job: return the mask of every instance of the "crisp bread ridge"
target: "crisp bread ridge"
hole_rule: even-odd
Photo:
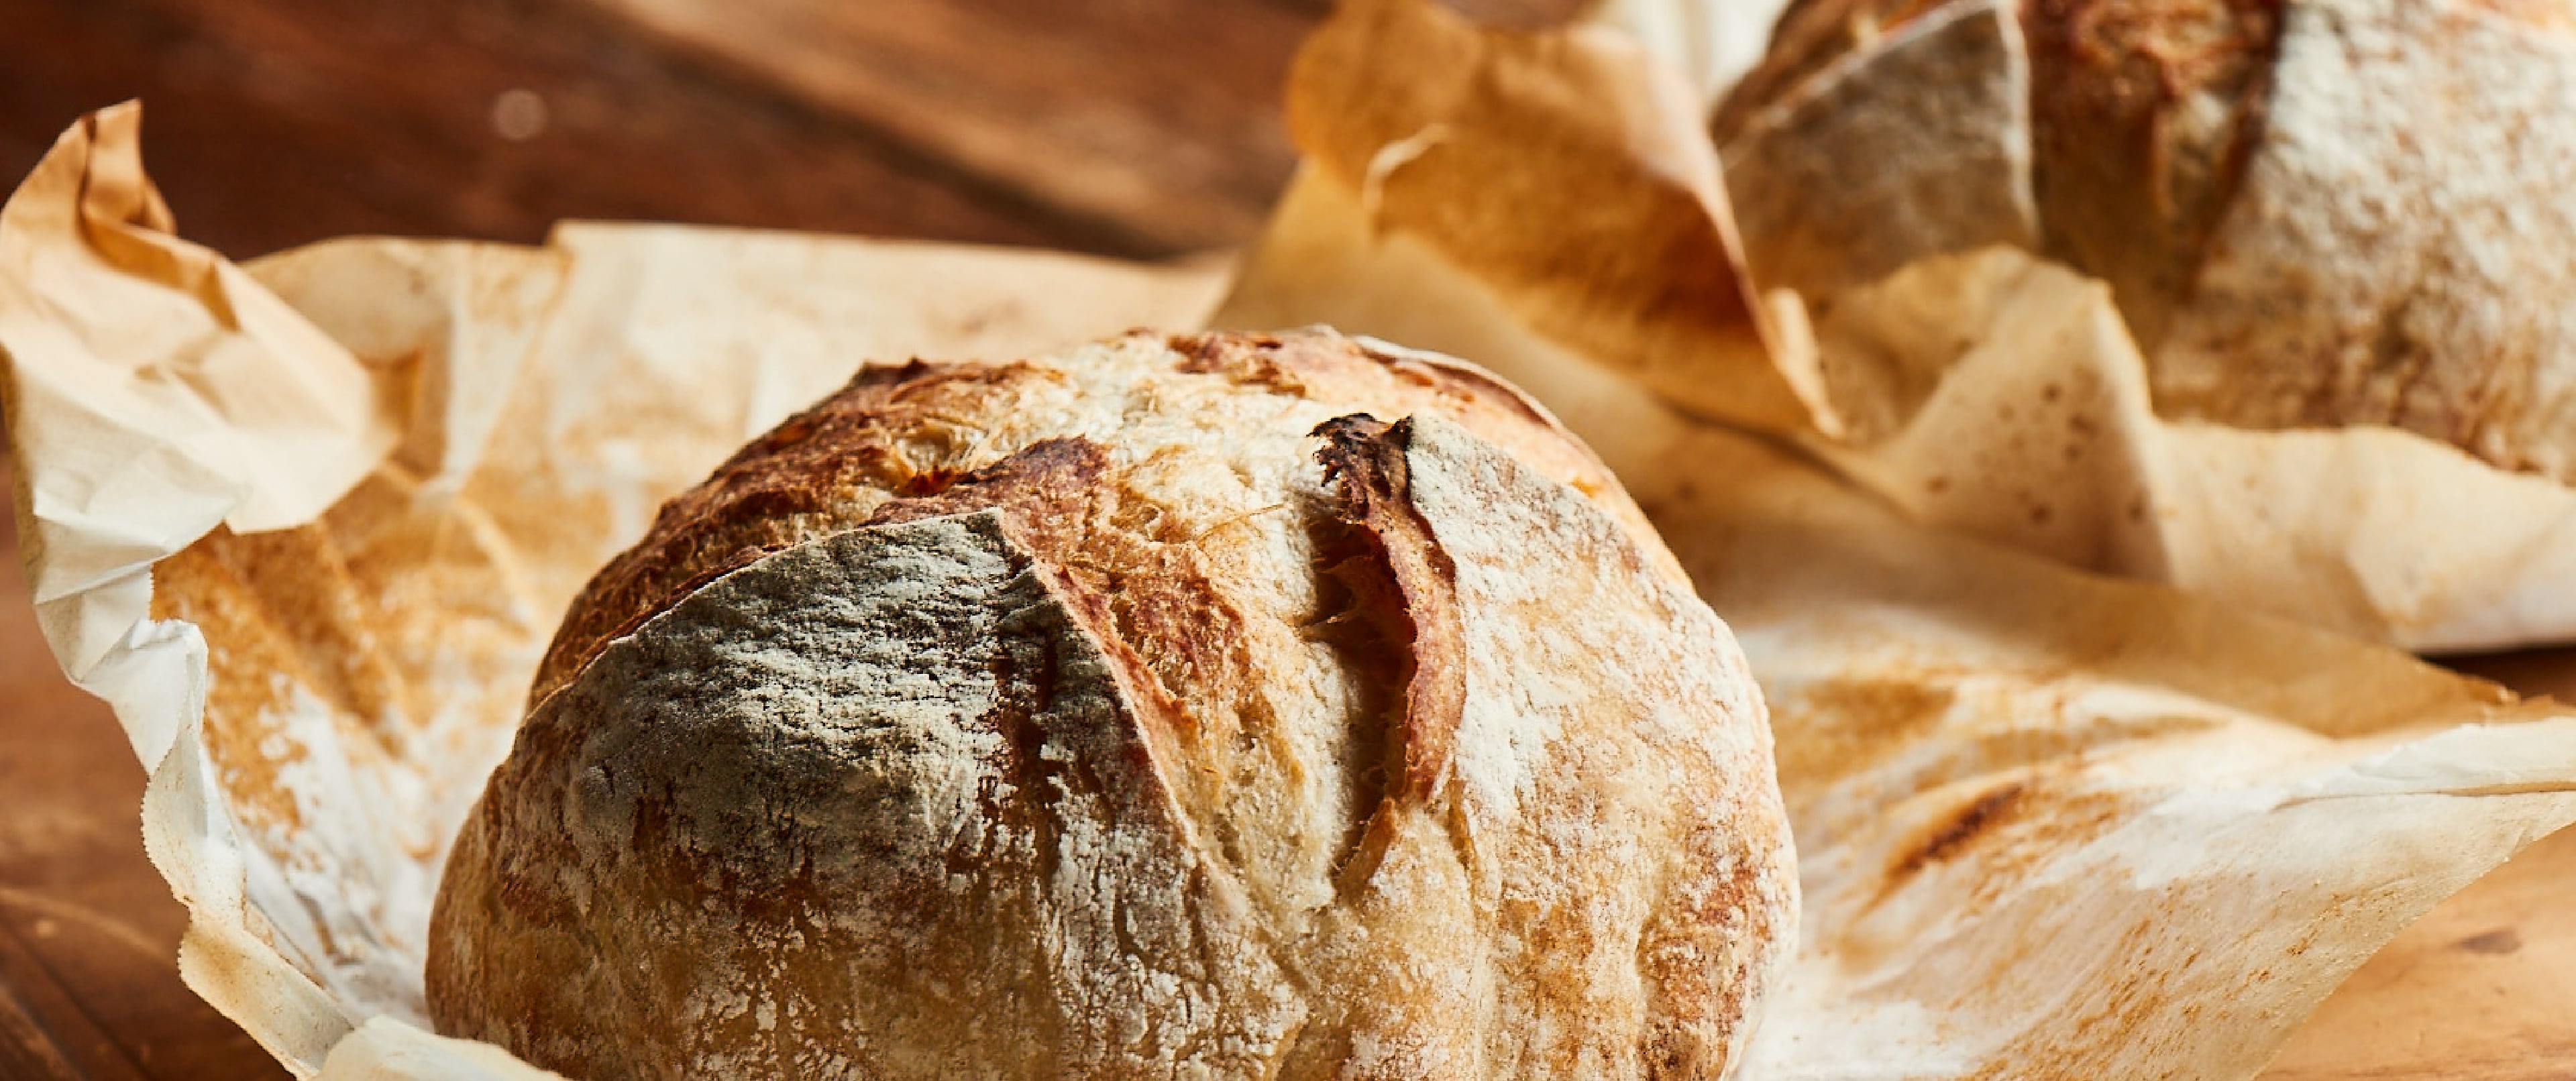
[[[766,437],[666,510],[654,534],[601,574],[564,628],[527,725],[459,841],[435,919],[429,998],[442,1031],[495,1041],[570,1076],[1538,1076],[1720,1077],[1739,1054],[1793,934],[1796,890],[1759,699],[1732,643],[1596,460],[1533,406],[1480,372],[1318,333],[1169,339],[1140,333],[1054,358],[868,378]]]

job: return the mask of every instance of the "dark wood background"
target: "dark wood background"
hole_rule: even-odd
[[[1149,258],[1231,246],[1249,239],[1293,164],[1276,99],[1294,45],[1330,0],[100,0],[0,0],[0,176],[13,186],[62,129],[87,110],[136,96],[146,101],[145,152],[187,235],[241,259],[331,236],[365,233],[536,241],[561,218],[650,219],[1045,246]],[[37,636],[11,534],[0,533],[0,1079],[283,1077],[259,1049],[178,983],[173,956],[185,917],[142,853],[137,809],[144,776],[103,707],[65,683]],[[2390,988],[2369,1002],[2437,1001],[2550,979],[2548,966],[2450,942],[2500,942],[2486,924],[2558,905],[2555,874],[2531,871],[2457,907],[2368,971]],[[2511,1020],[2493,1070],[2458,1071],[2451,1052],[2364,1065],[2370,1077],[2568,1077],[2566,1030]],[[2562,654],[2478,662],[2487,672],[2534,690],[2576,691],[2576,662]],[[1540,20],[1565,0],[1474,0],[1472,7]],[[2331,1034],[2307,1071],[2285,1059],[2282,1077],[2363,1076],[2333,1062]],[[2547,857],[2576,876],[2576,844],[2557,844]],[[2466,973],[2428,984],[2423,957]],[[2462,1029],[2454,1043],[2497,1048],[2479,1029]]]
[[[1296,41],[1326,10],[1326,0],[419,0],[12,0],[0,6],[0,171],[15,179],[81,111],[132,97],[146,101],[145,150],[187,234],[240,259],[332,235],[379,233],[536,241],[561,217],[654,219],[1068,247],[1129,256],[1170,255],[1244,240],[1292,165],[1277,113],[1278,90]]]

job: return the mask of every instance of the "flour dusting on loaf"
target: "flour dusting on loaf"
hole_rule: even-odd
[[[1169,337],[1141,332],[1040,360],[880,368],[769,434],[666,507],[650,536],[601,572],[573,607],[538,678],[527,723],[458,842],[435,915],[429,998],[443,1032],[490,1040],[571,1077],[1723,1077],[1740,1056],[1793,939],[1797,890],[1760,698],[1736,648],[1600,462],[1518,392],[1466,364],[1319,333]]]

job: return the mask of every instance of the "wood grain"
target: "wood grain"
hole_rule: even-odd
[[[1254,235],[1295,160],[1278,116],[1281,89],[1296,45],[1330,7],[1328,0],[1210,3],[1205,0],[872,0],[865,4],[816,3],[812,0],[582,0],[628,20],[676,52],[788,89],[821,112],[855,118],[925,152],[1041,200],[1055,213],[1125,229],[1138,249],[1180,251],[1236,244]],[[1447,0],[1483,21],[1531,29],[1563,22],[1584,10],[1587,0]]]
[[[10,0],[0,4],[0,173],[22,176],[60,130],[88,109],[139,95],[145,100],[147,155],[189,235],[239,258],[341,234],[378,233],[534,241],[562,217],[651,219],[1064,247],[1127,255],[1160,255],[1245,238],[1290,167],[1271,81],[1311,15],[1264,0],[1172,0],[1157,21],[1112,26],[1071,47],[1043,37],[1081,20],[1068,12],[1018,38],[892,36],[841,63],[872,65],[870,106],[902,122],[891,127],[738,65],[669,47],[616,13],[570,0]],[[1139,206],[1173,205],[1188,229],[1096,215],[977,162],[955,158],[923,132],[994,130],[1021,114],[1030,169],[1063,169],[1064,148],[1100,143],[1131,179]],[[1143,61],[1169,99],[1091,114],[1079,82],[1056,84],[1053,109],[1040,109],[1032,72],[1059,79],[1126,68],[1129,53],[1172,53],[1208,34],[1228,51],[1186,53],[1223,91],[1190,85],[1181,60]],[[1018,99],[971,92],[983,84],[1017,87]],[[1242,132],[1212,144],[1194,138],[1221,128]],[[875,4],[812,6],[875,14]],[[1224,183],[1192,196],[1188,187],[1214,178]]]
[[[2304,1025],[2265,1077],[2267,1081],[2357,1081],[2361,1079],[2473,1079],[2477,1081],[2563,1081],[2576,1075],[2576,919],[2568,900],[2576,888],[2576,829],[2546,839],[2422,918],[2364,966]]]
[[[1065,216],[1126,227],[1139,247],[1176,251],[1234,243],[1251,236],[1294,161],[1280,123],[1245,121],[1275,110],[1289,60],[1313,13],[1281,5],[1162,0],[1068,3],[1057,0],[872,0],[864,4],[820,4],[805,0],[588,0],[634,22],[679,52],[786,86],[820,111],[857,118],[913,146],[1030,194]]]
[[[2576,1076],[2576,904],[2576,829],[2545,839],[2420,919],[2354,974],[2304,1025],[2265,1076],[2266,1081],[2358,1081],[2362,1079],[2460,1079],[2464,1081],[2565,1081]],[[2576,648],[2556,648],[2450,659],[2451,667],[2510,686],[2521,694],[2576,703]]]

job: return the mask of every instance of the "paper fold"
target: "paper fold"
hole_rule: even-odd
[[[250,532],[309,519],[354,484],[392,446],[388,378],[364,367],[210,251],[174,238],[169,210],[142,170],[137,144],[141,110],[131,103],[102,111],[65,133],[0,216],[0,348],[16,359],[9,422],[14,448],[79,448],[90,460],[20,479],[19,526],[39,618],[68,674],[95,693],[111,654],[186,649],[165,631],[145,626],[146,567],[219,522]],[[172,736],[167,725],[132,723],[139,753],[153,759]],[[159,712],[121,703],[121,715]]]

